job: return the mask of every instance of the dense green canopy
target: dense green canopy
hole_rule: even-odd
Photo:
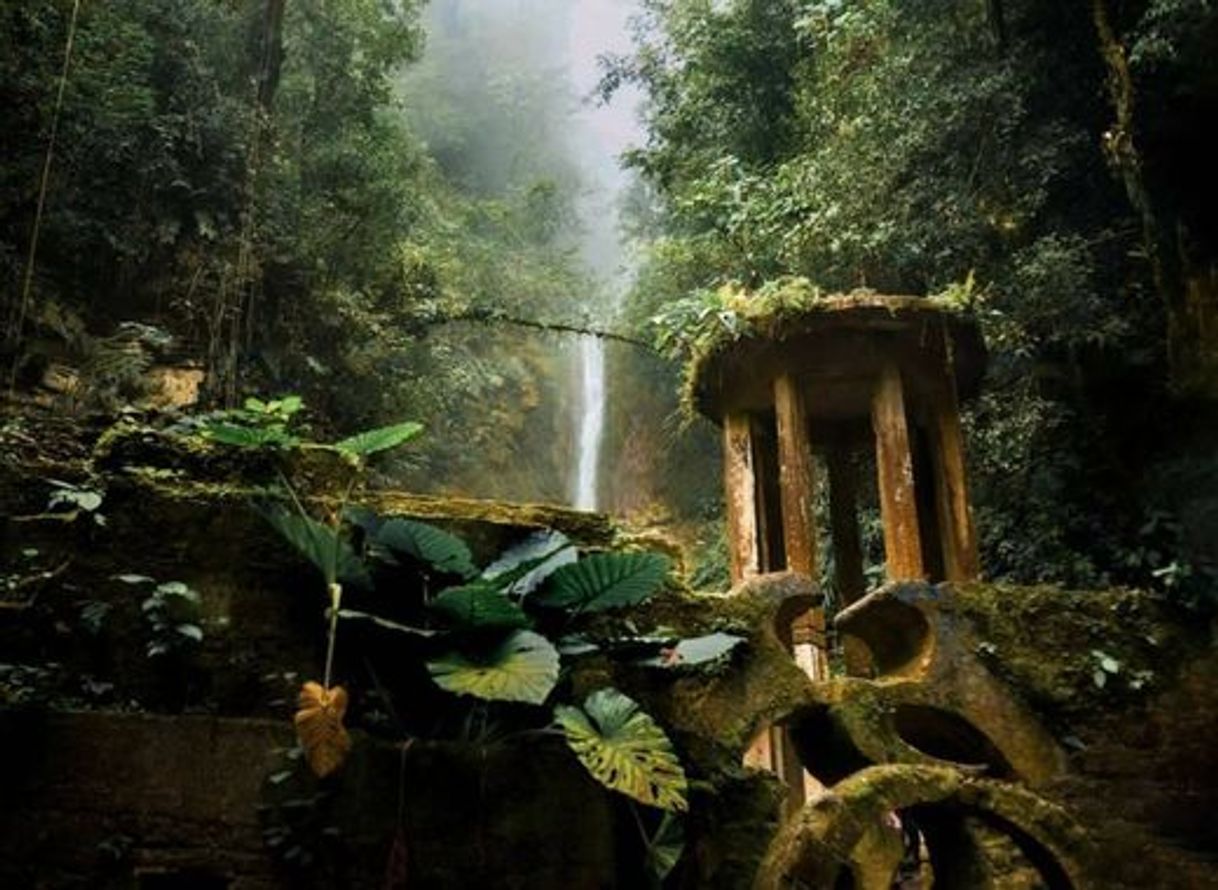
[[[1054,0],[819,0],[646,0],[633,55],[613,60],[602,85],[606,95],[631,82],[647,91],[647,141],[627,159],[644,180],[635,202],[637,233],[648,251],[633,297],[635,316],[655,323],[661,345],[678,355],[696,349],[709,328],[731,324],[720,304],[723,284],[755,289],[784,276],[802,276],[829,293],[867,286],[888,293],[935,293],[949,289],[975,307],[993,353],[986,394],[970,416],[972,471],[987,570],[998,576],[1079,583],[1180,581],[1188,571],[1176,559],[1181,539],[1170,494],[1142,481],[1175,470],[1165,433],[1175,424],[1168,393],[1195,383],[1178,358],[1198,351],[1178,317],[1181,294],[1163,258],[1188,253],[1174,241],[1180,231],[1194,254],[1213,261],[1190,190],[1212,188],[1213,175],[1194,164],[1194,183],[1164,183],[1165,171],[1188,155],[1157,155],[1197,108],[1217,95],[1201,61],[1214,43],[1215,14],[1208,4],[1183,0],[1122,4],[1061,3]],[[1124,120],[1118,85],[1122,69],[1147,110]],[[1149,151],[1126,164],[1108,148],[1118,136]],[[1139,198],[1153,192],[1158,216],[1149,219]]]

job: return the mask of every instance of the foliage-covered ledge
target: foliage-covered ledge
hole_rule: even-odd
[[[866,288],[845,293],[825,291],[805,277],[783,276],[750,290],[733,281],[714,289],[699,290],[650,319],[660,352],[684,362],[680,402],[687,419],[698,413],[717,415],[717,382],[741,375],[762,376],[755,363],[768,360],[767,350],[757,348],[761,343],[778,345],[803,337],[811,332],[863,326],[883,327],[891,321],[913,327],[920,323],[937,323],[950,330],[951,338],[958,341],[957,384],[970,395],[977,390],[984,363],[984,347],[971,321],[971,309],[976,298],[972,278],[928,297],[883,295]]]

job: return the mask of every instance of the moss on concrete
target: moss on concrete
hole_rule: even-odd
[[[956,610],[975,628],[977,654],[990,669],[1007,682],[1035,708],[1062,730],[1088,717],[1141,702],[1169,681],[1182,662],[1209,645],[1208,621],[1196,621],[1160,593],[1120,589],[1077,591],[1051,586],[1026,587],[972,583],[955,588]]]
[[[1209,741],[1218,713],[1213,681],[1218,665],[1208,620],[1154,593],[1124,590],[1077,592],[1053,588],[974,584],[957,587],[902,584],[871,596],[894,597],[923,611],[933,634],[932,658],[914,675],[883,676],[875,680],[840,680],[815,685],[818,719],[809,721],[823,734],[826,725],[837,726],[872,763],[896,762],[921,768],[934,764],[909,749],[893,731],[892,714],[902,704],[930,705],[962,716],[989,735],[1023,779],[1035,785],[1035,795],[1020,799],[1006,782],[990,786],[963,773],[959,803],[995,813],[1012,806],[1011,821],[1056,832],[1058,855],[1095,887],[1212,887],[1203,860],[1181,848],[1179,839],[1200,850],[1216,846],[1208,815],[1214,804],[1218,760]],[[1045,724],[1069,757],[1053,758],[1027,720]],[[1105,851],[1098,857],[1071,852],[1076,846]],[[1086,825],[1090,839],[1078,837],[1078,825]],[[1050,767],[1033,775],[1028,768]]]
[[[1062,808],[1015,785],[969,778],[950,768],[902,764],[868,768],[836,784],[830,792],[813,800],[779,831],[753,886],[761,890],[788,887],[834,888],[843,869],[858,875],[874,870],[868,857],[876,854],[876,845],[867,842],[879,826],[885,826],[891,814],[912,808],[931,808],[923,818],[928,827],[938,819],[956,819],[969,811],[1016,834],[1042,862],[1046,879],[1054,886],[1054,877],[1061,874],[1077,890],[1101,886],[1093,881],[1097,853],[1084,830]]]
[[[795,664],[776,633],[775,618],[785,601],[793,597],[805,598],[815,595],[815,589],[806,579],[794,574],[777,574],[758,577],[741,585],[726,597],[689,597],[684,602],[704,607],[706,626],[716,629],[732,629],[747,634],[747,642],[733,658],[731,670],[702,675],[680,676],[653,699],[659,717],[679,732],[713,741],[738,761],[761,727],[783,719],[812,698],[810,680]]]
[[[721,368],[730,352],[745,342],[760,349],[800,336],[833,321],[834,317],[854,312],[876,311],[905,319],[951,318],[962,314],[962,304],[951,300],[908,296],[889,296],[862,289],[847,293],[826,293],[804,277],[781,277],[752,290],[730,283],[703,295],[708,312],[700,313],[697,328],[683,332],[687,350],[680,400],[684,413],[691,419],[696,410],[705,413],[714,399],[707,394],[718,386],[714,380],[731,378]],[[968,341],[969,351],[980,348],[980,341]]]

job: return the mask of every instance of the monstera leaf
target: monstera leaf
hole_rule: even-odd
[[[338,450],[351,455],[362,457],[398,446],[416,437],[424,429],[421,424],[413,422],[402,423],[363,432],[337,442],[334,446]]]
[[[429,608],[451,625],[461,629],[472,630],[493,628],[516,629],[528,627],[531,623],[522,608],[506,596],[499,588],[489,584],[476,582],[471,584],[444,590],[429,604]]]
[[[377,546],[388,550],[395,555],[405,555],[445,573],[458,575],[464,578],[471,578],[478,574],[468,547],[460,538],[427,523],[399,518],[395,518],[384,523],[376,533],[375,542]]]
[[[465,694],[487,700],[509,701],[542,704],[557,683],[559,668],[559,653],[544,637],[530,631],[521,630],[513,633],[490,651],[483,654],[476,654],[454,651],[427,663],[433,681],[443,689],[458,694]]]
[[[669,558],[658,554],[637,552],[633,553],[597,553],[558,569],[548,578],[545,587],[532,595],[533,601],[546,606],[571,609],[577,612],[598,611],[638,604],[650,597],[661,585],[670,568]]]
[[[565,733],[568,744],[586,769],[602,784],[647,805],[670,811],[685,811],[688,807],[686,798],[687,782],[683,769],[662,729],[631,699],[615,689],[605,688],[587,697],[583,709],[562,705],[555,709],[556,718]]]

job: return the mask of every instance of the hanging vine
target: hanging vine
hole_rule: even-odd
[[[238,373],[241,351],[252,346],[255,307],[260,286],[259,266],[256,249],[257,221],[257,181],[261,167],[262,154],[271,136],[273,99],[278,82],[282,58],[282,33],[286,0],[267,0],[260,29],[258,66],[253,79],[255,102],[252,116],[236,254],[231,275],[218,287],[209,326],[208,366],[214,389],[227,407],[236,404]]]
[[[49,135],[41,173],[35,213],[22,280],[21,293],[14,315],[10,320],[6,335],[13,348],[14,355],[10,372],[9,388],[11,393],[15,388],[20,359],[18,348],[22,339],[25,321],[28,314],[39,238],[45,207],[49,180],[58,133],[58,127],[72,56],[73,47],[80,8],[80,0],[74,0],[66,36],[63,61],[52,115]]]

